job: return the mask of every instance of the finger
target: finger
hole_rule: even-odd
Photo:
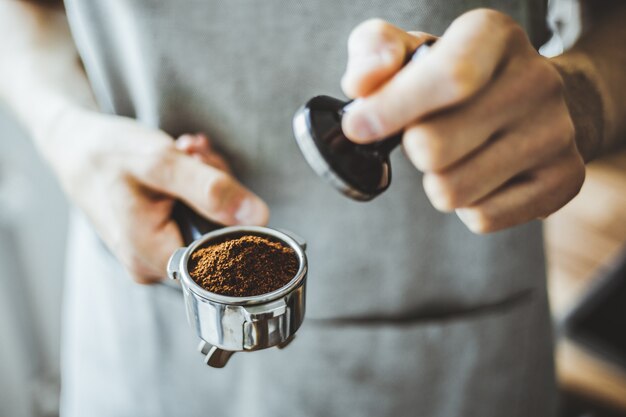
[[[397,72],[405,63],[407,56],[425,41],[434,37],[420,32],[410,34],[391,24],[379,19],[371,19],[360,24],[352,32],[348,41],[348,62],[346,70],[341,82],[344,93],[349,97],[358,97],[368,95]]]
[[[559,209],[577,195],[584,181],[585,173],[584,163],[578,154],[571,153],[561,158],[558,162],[534,171],[526,179],[510,183],[497,192],[471,207],[458,209],[457,214],[470,230],[476,233],[488,233],[525,223],[532,220],[546,217]]]
[[[231,170],[230,166],[223,157],[215,153],[213,153],[205,157],[201,158],[202,162],[203,162],[211,166],[227,173],[232,174],[232,170]]]
[[[410,123],[427,115],[458,104],[472,97],[486,85],[508,56],[508,50],[513,38],[524,36],[518,34],[521,30],[511,19],[498,12],[480,10],[467,13],[456,20],[432,48],[429,54],[408,64],[379,89],[367,97],[354,101],[342,119],[343,130],[349,138],[359,143],[369,143],[388,136],[399,131]]]
[[[152,159],[134,167],[135,174],[141,182],[154,189],[180,199],[201,214],[216,222],[227,225],[243,224],[248,225],[263,225],[267,223],[269,216],[269,210],[266,204],[257,196],[247,189],[230,175],[224,172],[177,151],[172,147],[156,152]]]
[[[536,111],[537,103],[541,100],[542,105],[546,105],[546,90],[556,89],[559,85],[546,85],[545,68],[549,64],[543,60],[534,60],[521,65],[511,62],[497,79],[475,97],[472,101],[432,116],[411,125],[404,131],[403,142],[405,152],[415,166],[422,171],[441,171],[449,167],[476,150],[490,139],[524,116]],[[529,86],[546,86],[543,88],[529,89]],[[551,122],[540,115],[541,121]],[[523,96],[525,100],[518,100]]]
[[[232,172],[230,166],[223,157],[212,148],[210,141],[207,136],[201,133],[196,134],[186,134],[179,137],[175,143],[177,149],[207,164],[224,171],[230,173]]]
[[[107,229],[106,237],[108,243],[134,280],[139,283],[148,284],[162,280],[166,274],[166,267],[169,257],[175,250],[183,245],[182,239],[178,226],[171,218],[170,214],[174,203],[172,199],[150,190],[134,181],[128,183],[129,188],[123,191],[128,193],[128,198],[118,201],[124,209],[125,215],[116,217],[116,227]],[[113,234],[109,233],[112,229],[116,229]]]
[[[176,148],[185,153],[189,155],[196,154],[209,155],[211,152],[210,144],[206,136],[201,136],[197,134],[185,134],[178,137],[175,143]]]
[[[439,211],[451,211],[457,208],[468,206],[490,194],[512,178],[553,158],[558,154],[562,152],[568,138],[554,138],[555,133],[549,128],[542,127],[537,130],[521,131],[513,131],[495,139],[467,159],[462,161],[448,170],[438,173],[432,172],[426,173],[423,178],[424,188],[432,203]]]
[[[556,100],[552,103],[545,103],[543,107],[528,114],[506,131],[495,137],[464,159],[442,171],[427,171],[423,178],[425,190],[434,206],[440,210],[447,211],[470,205],[488,195],[515,176],[556,159],[561,155],[575,150],[574,131],[571,120],[563,102]]]
[[[203,133],[196,134],[196,136],[199,140],[203,141],[205,145],[209,152],[204,162],[216,168],[224,171],[232,175],[232,170],[230,166],[224,157],[218,152],[214,149],[209,138]]]
[[[151,231],[149,240],[136,240],[149,243],[149,247],[143,248],[137,248],[136,255],[142,258],[137,260],[140,267],[131,269],[131,272],[135,281],[141,284],[152,284],[166,279],[167,264],[172,253],[183,245],[182,237],[178,225],[172,220],[168,220],[165,224],[159,225],[157,229]]]

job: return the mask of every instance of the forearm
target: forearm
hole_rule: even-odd
[[[0,99],[10,107],[34,139],[38,148],[46,158],[51,157],[52,150],[61,146],[54,132],[58,122],[69,108],[81,107],[90,108],[95,107],[90,88],[83,71],[63,12],[54,8],[40,6],[13,0],[0,2],[0,83]]]
[[[610,150],[626,145],[626,70],[626,49],[624,45],[626,41],[626,4],[616,5],[598,3],[588,5],[595,8],[594,13],[585,13],[585,29],[580,39],[573,48],[562,55],[553,59],[564,79],[568,104],[576,128],[577,144],[584,158],[588,161]],[[605,10],[597,10],[601,6]]]

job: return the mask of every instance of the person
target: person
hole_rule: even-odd
[[[326,0],[315,2],[66,0],[64,14],[50,5],[4,0],[0,5],[0,96],[23,122],[75,206],[70,236],[64,315],[61,415],[66,416],[399,416],[551,416],[555,409],[552,343],[539,218],[547,217],[576,195],[584,180],[584,163],[621,145],[626,134],[625,6],[619,2],[587,1],[583,36],[571,50],[554,59],[542,58],[535,49],[546,40],[544,0],[511,2],[402,0],[369,2]],[[271,207],[272,225],[293,230],[307,240],[310,267],[306,321],[288,348],[236,354],[224,370],[207,369],[194,349],[197,339],[186,323],[181,294],[163,285],[142,285],[163,280],[167,257],[183,243],[171,214],[174,201],[181,201],[203,216],[220,224],[267,224]],[[393,155],[394,183],[384,195],[367,204],[349,201],[317,178],[306,164],[292,138],[291,118],[297,107],[315,94],[339,95],[339,79],[346,96],[357,98],[342,122],[347,136],[360,143],[370,143],[402,129],[405,158],[398,151]],[[413,49],[434,36],[441,35],[427,56],[403,66]]]

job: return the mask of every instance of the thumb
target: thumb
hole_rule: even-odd
[[[370,94],[383,84],[402,68],[410,54],[424,42],[433,38],[433,36],[420,32],[413,32],[409,33],[389,23],[379,19],[371,19],[360,24],[352,32],[348,41],[348,62],[346,70],[341,82],[343,91],[347,96],[352,98],[366,96]]]
[[[191,156],[185,154],[177,150],[172,146],[161,159],[158,169],[150,169],[139,179],[157,191],[176,197],[200,214],[215,222],[226,225],[265,225],[269,218],[269,208],[262,200],[227,173],[214,167],[210,166]]]

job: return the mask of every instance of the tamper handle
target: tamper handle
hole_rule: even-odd
[[[378,154],[379,153],[381,156],[386,157],[401,143],[402,137],[402,133],[399,133],[384,139],[372,145]]]
[[[207,220],[185,205],[182,202],[176,201],[173,208],[172,217],[177,223],[183,239],[183,243],[186,247],[205,234],[220,227],[220,226]],[[185,248],[181,248],[170,257],[167,268],[167,275],[170,279],[159,281],[158,284],[180,291],[180,284],[176,282],[179,278],[179,273],[180,251]]]

